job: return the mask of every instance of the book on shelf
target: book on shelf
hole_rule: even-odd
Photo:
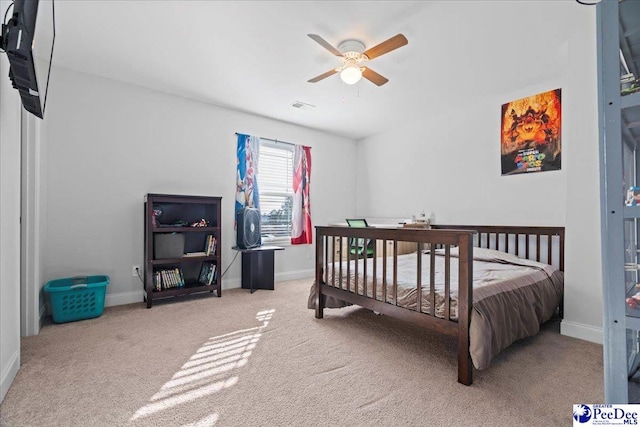
[[[153,289],[156,291],[161,291],[162,289],[161,271],[157,271],[155,273],[154,271],[153,282]]]
[[[208,286],[216,282],[217,272],[216,264],[212,262],[204,262],[201,268],[199,278],[199,282],[204,285]]]
[[[189,252],[184,254],[184,257],[192,257],[207,256],[207,253],[204,251],[201,251],[197,252]]]
[[[206,276],[206,264],[207,264],[206,262],[202,264],[200,272],[198,279],[198,281],[202,284],[204,283],[204,279]]]
[[[160,291],[175,288],[179,288],[184,287],[185,283],[183,274],[181,269],[176,267],[172,269],[164,269],[155,271],[153,278],[153,287],[154,291]]]
[[[167,289],[167,280],[166,275],[164,270],[162,270],[160,271],[161,279],[161,290],[163,290]]]
[[[208,268],[208,262],[204,262],[201,267],[201,268],[198,281],[202,284],[206,284],[206,280]]]
[[[217,271],[216,264],[212,264],[212,267],[210,273],[208,277],[208,285],[211,285],[216,282],[217,275]]]
[[[183,274],[181,269],[176,267],[173,271],[175,280],[176,280],[178,288],[179,287],[184,287],[185,283],[184,284],[184,279]]]
[[[173,281],[169,270],[164,270],[162,271],[163,275],[163,283],[165,284],[164,289],[170,289],[175,287],[175,285],[174,281]]]
[[[214,235],[208,235],[206,239],[205,246],[205,252],[206,256],[216,255],[215,254],[217,242],[217,241]]]

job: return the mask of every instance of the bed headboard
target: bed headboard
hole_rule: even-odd
[[[459,225],[432,224],[431,229],[462,230],[472,230],[477,232],[474,238],[474,246],[498,250],[516,255],[520,257],[553,265],[564,272],[564,245],[565,231],[564,227],[504,226]]]

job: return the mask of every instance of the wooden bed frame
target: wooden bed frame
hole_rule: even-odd
[[[432,225],[430,230],[400,227],[392,228],[369,227],[363,228],[316,226],[315,318],[322,319],[326,297],[332,297],[448,335],[457,336],[458,346],[458,382],[468,386],[472,384],[472,364],[469,348],[469,329],[473,297],[472,276],[473,246],[499,250],[514,254],[520,257],[553,265],[564,271],[564,227],[479,226],[461,225]],[[422,311],[422,291],[421,276],[422,260],[421,251],[417,251],[417,306],[415,310],[397,305],[397,270],[398,242],[415,242],[417,248],[445,248],[445,318],[435,317],[434,275],[431,267],[430,288],[430,312]],[[373,272],[367,272],[367,262],[362,262],[362,271],[358,271],[360,262],[356,262],[352,271],[348,262],[344,273],[336,254],[350,253],[344,243],[353,238],[360,238],[383,241],[381,254],[374,250],[373,259]],[[450,247],[458,247],[458,318],[452,320],[450,310]],[[364,279],[364,290],[360,293],[357,286],[350,290],[350,274],[355,274],[356,284],[361,274]],[[387,257],[392,257],[393,283],[387,283]],[[372,274],[372,297],[367,296],[367,274]],[[328,272],[331,267],[333,278],[338,278],[338,283],[327,284]],[[381,286],[385,301],[376,298],[377,286]],[[377,268],[382,268],[382,283],[376,283]],[[342,286],[343,274],[347,274],[346,288]],[[392,246],[391,254],[387,254],[387,245],[390,241]],[[431,265],[434,266],[435,252],[431,251]],[[356,259],[355,255],[348,255],[348,259]],[[388,301],[388,289],[393,297]],[[562,317],[562,303],[559,308]]]

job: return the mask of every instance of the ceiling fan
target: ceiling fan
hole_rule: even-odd
[[[361,41],[352,39],[346,40],[339,44],[337,49],[330,44],[320,36],[315,34],[308,34],[308,36],[336,56],[340,57],[342,64],[341,66],[328,71],[309,80],[307,82],[315,83],[339,72],[342,80],[348,84],[354,84],[363,77],[380,87],[389,81],[384,77],[365,65],[369,61],[375,58],[392,51],[409,43],[403,34],[398,34],[379,44],[369,49],[365,50],[365,46]]]

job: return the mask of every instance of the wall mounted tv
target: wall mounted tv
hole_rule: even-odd
[[[0,36],[0,46],[7,55],[10,65],[9,76],[15,89],[19,91],[24,108],[39,118],[43,118],[44,114],[49,83],[50,69],[55,38],[55,21],[53,0],[17,0],[7,9]],[[6,21],[10,7],[14,7],[10,19]]]

